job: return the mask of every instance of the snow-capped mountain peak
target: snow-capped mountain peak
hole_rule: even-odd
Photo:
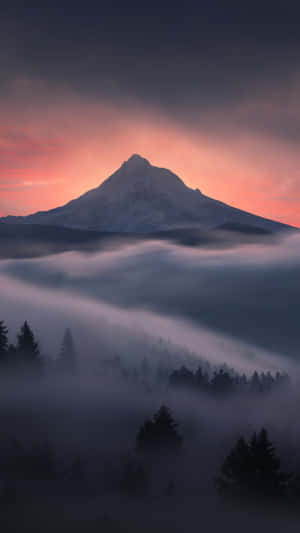
[[[284,229],[284,225],[239,210],[203,195],[198,189],[194,190],[186,186],[184,182],[175,174],[167,169],[154,166],[146,159],[137,154],[133,154],[121,167],[108,178],[97,188],[89,191],[82,196],[61,207],[45,212],[41,212],[25,217],[7,217],[1,220],[6,223],[17,222],[65,226],[66,227],[116,232],[148,233],[180,228],[191,228],[207,229],[216,227],[221,225],[242,224],[272,231]]]
[[[122,168],[126,167],[128,169],[133,170],[145,167],[147,167],[151,166],[149,162],[146,158],[144,158],[137,154],[133,154],[128,160],[123,163]]]

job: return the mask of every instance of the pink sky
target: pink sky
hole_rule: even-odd
[[[138,153],[155,165],[166,167],[180,176],[189,187],[198,188],[205,194],[245,210],[300,227],[300,193],[299,154],[296,146],[279,139],[248,129],[241,120],[247,107],[237,109],[235,117],[239,118],[239,126],[233,126],[226,116],[203,116],[192,126],[165,117],[154,110],[135,107],[118,108],[106,102],[101,103],[95,100],[84,101],[71,93],[67,97],[65,91],[53,94],[33,89],[28,80],[18,80],[15,94],[0,104],[1,119],[0,130],[0,215],[15,214],[22,215],[59,206],[98,185],[120,166],[133,153]],[[257,102],[255,108],[264,108],[265,102]],[[19,97],[21,90],[24,98]]]

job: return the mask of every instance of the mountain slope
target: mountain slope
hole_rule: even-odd
[[[157,231],[163,231],[178,228],[193,228],[208,229],[228,224],[236,224],[259,228],[270,231],[279,231],[289,227],[282,224],[253,215],[237,209],[205,196],[198,190],[188,188],[181,179],[169,170],[153,166],[145,159],[135,154],[127,161],[113,174],[97,188],[70,202],[64,206],[45,212],[40,212],[24,217],[6,217],[0,220],[6,223],[24,223],[62,226],[73,228],[117,232],[151,233]]]

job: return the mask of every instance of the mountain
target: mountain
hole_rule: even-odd
[[[179,228],[197,228],[203,230],[219,227],[236,227],[240,229],[242,226],[274,232],[290,228],[288,226],[239,210],[202,194],[198,189],[194,190],[186,186],[182,180],[169,170],[153,166],[145,159],[135,153],[113,174],[97,188],[89,191],[80,197],[61,207],[23,217],[16,217],[8,216],[0,220],[5,223],[18,223],[61,226],[71,228],[93,230],[108,232],[135,233],[149,233],[172,230]]]

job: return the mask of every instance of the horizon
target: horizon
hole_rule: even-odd
[[[185,7],[173,6],[171,15],[166,6],[88,6],[83,11],[76,4],[65,15],[63,7],[44,2],[43,8],[7,7],[1,9],[0,31],[2,44],[0,58],[2,62],[0,98],[0,215],[24,215],[61,206],[102,183],[130,153],[138,153],[180,176],[189,187],[200,190],[207,196],[263,217],[300,227],[300,197],[298,104],[300,39],[295,24],[300,11],[273,7],[271,14],[266,7],[253,5],[245,11],[238,7],[224,9],[216,1],[212,5]]]
[[[15,215],[11,213],[2,214],[0,213],[0,223],[2,218],[8,218],[16,216],[21,217],[34,214],[41,212],[48,211],[61,207],[63,207],[73,201],[82,197],[88,192],[95,190],[99,188],[118,171],[124,166],[124,164],[132,162],[136,160],[139,161],[144,162],[152,167],[159,169],[164,169],[168,170],[175,176],[180,179],[185,186],[195,191],[200,191],[204,196],[208,196],[198,187],[189,186],[182,177],[178,175],[169,168],[163,167],[157,165],[152,163],[149,159],[138,153],[134,152],[126,159],[108,176],[103,179],[99,184],[94,187],[90,189],[85,191],[81,194],[75,198],[69,198],[64,204],[60,205],[55,205],[47,209],[43,209],[37,208],[37,211],[28,213],[22,213]],[[246,213],[250,213],[260,217],[267,218],[252,211],[245,211]],[[236,205],[226,204],[237,209],[242,209]],[[277,222],[285,224],[280,219],[273,219],[273,221]],[[221,198],[212,198],[215,200],[223,202]],[[297,226],[292,226],[291,224],[287,224],[296,229],[297,229]]]

